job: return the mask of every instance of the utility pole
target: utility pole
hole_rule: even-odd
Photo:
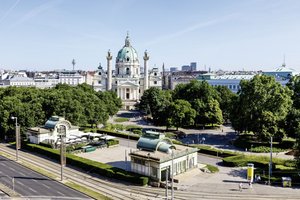
[[[21,145],[20,142],[21,142],[20,139],[20,126],[18,126],[18,118],[13,116],[10,118],[13,120],[15,120],[15,129],[16,145],[16,161],[18,161],[18,150],[19,150]]]
[[[168,175],[169,171],[167,167],[166,172],[166,192],[165,196],[166,194],[166,199],[168,200],[169,196],[168,198],[168,177],[169,179]]]
[[[270,155],[269,170],[269,177],[268,184],[271,185],[271,181],[272,171],[272,145],[273,139],[271,135],[270,142]]]
[[[171,176],[172,174],[171,181],[171,200],[175,199],[174,198],[174,186],[173,188],[174,182],[174,178],[173,180],[174,174],[174,149],[172,149],[172,171]]]
[[[64,140],[66,136],[66,126],[64,125],[60,125],[59,129],[58,130],[61,140],[60,153],[61,169],[61,181],[63,181],[63,167],[64,167],[66,163],[65,152],[65,147]]]

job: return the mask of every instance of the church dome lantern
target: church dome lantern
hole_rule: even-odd
[[[125,44],[124,46],[121,50],[120,49],[116,58],[116,62],[138,62],[138,58],[137,51],[131,46],[129,37],[128,34],[125,40]]]

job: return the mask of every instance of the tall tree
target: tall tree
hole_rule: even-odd
[[[275,81],[274,77],[263,75],[257,75],[249,81],[241,80],[239,95],[234,102],[235,104],[232,111],[231,116],[232,125],[236,129],[240,131],[251,131],[255,133],[259,138],[264,139],[268,138],[271,136],[282,137],[284,131],[282,129],[279,124],[285,119],[292,104],[291,96],[292,92],[288,87],[284,87],[279,83]]]
[[[152,87],[147,90],[144,93],[139,104],[137,106],[138,108],[148,114],[152,117],[155,124],[160,125],[165,125],[166,121],[166,114],[168,111],[168,107],[172,101],[172,97],[170,91],[164,90],[159,89],[154,87]]]
[[[232,109],[233,101],[234,99],[237,95],[230,90],[225,86],[216,86],[215,88],[218,93],[219,96],[218,101],[220,105],[220,109],[222,110],[222,115],[224,119],[224,120],[226,123],[229,119],[230,112]]]
[[[175,101],[171,103],[168,109],[169,110],[167,119],[168,125],[169,126],[175,126],[177,129],[178,131],[178,127],[193,125],[194,123],[194,119],[196,115],[196,111],[192,108],[190,103],[188,101],[184,100],[175,100]]]

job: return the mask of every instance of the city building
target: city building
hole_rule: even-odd
[[[64,84],[66,84],[74,86],[84,83],[85,83],[85,76],[81,74],[77,71],[73,70],[72,71],[66,70],[60,71],[58,75],[59,83]]]
[[[293,69],[289,68],[287,68],[285,63],[283,63],[282,66],[279,67],[273,70],[268,71],[264,71],[262,72],[263,74],[275,77],[276,81],[280,82],[282,85],[286,85],[292,76],[299,75],[300,73],[300,72],[297,71]]]
[[[86,136],[86,134],[80,131],[78,126],[73,126],[69,121],[64,119],[63,117],[53,116],[52,116],[44,125],[36,127],[28,128],[25,134],[31,143],[37,144],[42,143],[40,142],[50,144],[54,146],[60,143],[60,136],[59,129],[63,126],[65,127],[66,133],[65,137],[66,139],[66,143],[69,143],[73,141],[78,140],[78,142],[82,141],[81,137],[85,134]]]
[[[142,135],[138,141],[137,146],[138,150],[130,153],[131,161],[131,171],[140,174],[148,176],[157,181],[162,181],[166,180],[166,176],[171,177],[172,173],[174,176],[185,172],[196,167],[197,167],[197,155],[198,149],[180,145],[174,145],[170,139],[159,133],[151,131],[148,131]]]
[[[240,88],[240,84],[239,86],[241,80],[250,80],[256,75],[252,74],[232,74],[218,75],[211,73],[207,73],[205,74],[199,75],[197,79],[200,81],[207,81],[210,85],[215,86],[224,86],[228,88],[230,90],[235,93],[237,93]]]
[[[197,69],[197,63],[195,62],[191,62],[190,65],[184,65],[181,67],[181,71],[196,71]]]
[[[28,87],[35,86],[35,82],[34,82],[33,78],[28,77],[26,73],[21,71],[17,72],[5,72],[1,74],[1,76],[0,85],[5,87],[6,86],[17,86]]]
[[[107,73],[102,68],[98,68],[97,75],[94,79],[94,85],[93,85],[96,90],[111,90],[116,92],[121,99],[123,103],[123,109],[129,110],[134,108],[135,104],[139,102],[140,97],[142,96],[144,91],[151,87],[162,87],[162,79],[161,75],[158,71],[158,68],[154,68],[150,71],[148,64],[149,56],[147,51],[144,52],[143,60],[144,60],[143,72],[141,72],[141,68],[137,52],[132,46],[128,34],[125,40],[125,44],[121,50],[117,54],[115,66],[115,70],[112,69],[112,61],[113,55],[109,50],[106,57],[107,61]]]

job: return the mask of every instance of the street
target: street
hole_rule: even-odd
[[[54,199],[58,199],[62,198],[67,199],[90,199],[90,198],[81,193],[63,185],[63,184],[37,173],[21,165],[14,161],[8,159],[4,157],[0,156],[0,182],[18,193],[24,197],[38,197],[42,198],[46,197]]]

